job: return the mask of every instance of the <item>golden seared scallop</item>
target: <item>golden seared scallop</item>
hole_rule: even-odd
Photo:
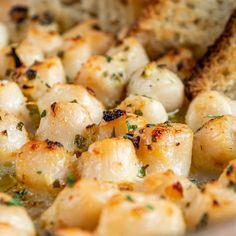
[[[5,235],[18,236],[35,236],[36,234],[33,223],[28,215],[26,211],[23,207],[18,204],[20,203],[8,195],[3,193],[0,193],[0,213],[1,211],[0,218],[0,235],[5,236]]]
[[[9,38],[9,35],[8,30],[5,24],[4,24],[0,22],[0,48],[2,48],[6,46],[7,46]]]
[[[0,111],[0,154],[1,152],[0,159],[0,163],[3,163],[9,161],[14,161],[15,159],[15,155],[19,148],[21,148],[27,141],[28,143],[28,134],[24,126],[24,123],[17,118],[17,117],[12,114],[7,113],[1,110]]]
[[[111,138],[97,141],[90,145],[87,152],[82,153],[78,160],[78,175],[82,178],[87,178],[96,179],[100,181],[110,181],[119,183],[126,182],[131,182],[137,180],[140,167],[132,142],[128,140],[121,138]]]
[[[199,94],[190,104],[186,114],[186,122],[189,126],[191,128],[195,131],[198,129],[205,123],[211,119],[218,116],[225,115],[236,115],[236,106],[234,102],[227,97],[220,93],[216,91],[207,91]]]
[[[121,62],[113,60],[109,57],[99,56],[92,56],[86,63],[82,65],[81,69],[76,78],[75,81],[76,84],[80,84],[87,88],[88,88],[94,91],[97,98],[107,107],[113,107],[123,99],[125,86],[126,82],[126,75],[124,67]]]
[[[229,162],[229,163],[223,171],[220,176],[218,180],[223,186],[228,187],[234,187],[234,184],[236,187],[236,159],[233,160]]]
[[[143,116],[150,123],[155,123],[153,124],[159,123],[163,123],[168,120],[168,116],[166,111],[162,104],[160,102],[149,97],[142,96],[136,95],[129,95],[126,99],[122,101],[120,105],[119,104],[117,108],[124,110],[127,112],[137,114],[135,115]]]
[[[136,152],[138,157],[142,164],[147,174],[163,172],[169,169],[173,171],[176,174],[182,176],[188,176],[191,163],[192,146],[193,138],[193,134],[191,130],[187,125],[183,124],[175,123],[171,123],[167,122],[162,124],[154,125],[147,125],[147,127],[136,130],[133,134],[129,134],[125,137],[132,141],[136,148]]]
[[[99,125],[97,131],[97,139],[101,140],[101,139],[124,136],[128,132],[136,130],[137,128],[141,128],[148,124],[147,120],[144,117],[140,116],[130,113],[126,113],[125,111],[118,109],[113,109],[115,110],[105,111],[103,114],[103,120]]]
[[[41,62],[36,62],[31,66],[25,70],[19,71],[17,75],[13,75],[13,80],[15,80],[20,86],[23,92],[28,98],[32,100],[36,100],[42,96],[45,92],[54,85],[57,84],[62,84],[66,82],[65,77],[64,69],[61,62],[59,58],[55,57],[51,57],[53,58],[48,58],[44,60]]]
[[[74,82],[74,80],[82,65],[82,64],[86,62],[92,54],[92,52],[89,43],[83,38],[79,36],[80,37],[69,39],[67,39],[63,44],[62,48],[60,48],[57,54],[61,58],[65,71],[67,78],[69,82]]]
[[[68,186],[60,192],[53,204],[41,215],[41,220],[45,228],[74,227],[79,227],[88,230],[92,230],[96,228],[102,210],[104,206],[108,199],[119,191],[117,186],[115,184],[104,182],[99,182],[95,180],[82,179],[72,186]]]
[[[114,60],[119,61],[123,63],[126,69],[127,77],[128,78],[138,69],[146,65],[149,61],[148,57],[141,43],[136,39],[132,37],[128,37],[123,40],[120,45],[117,46],[112,48],[108,51],[108,55]]]
[[[17,84],[14,82],[5,80],[1,80],[0,83],[0,109],[12,114],[16,116],[25,123],[27,123],[29,118],[28,115],[28,111],[26,107],[26,100]]]
[[[66,185],[66,181],[67,177],[74,174],[74,166],[75,158],[71,154],[66,151],[60,143],[48,140],[44,141],[37,141],[33,140],[25,144],[18,152],[16,159],[16,174],[17,180],[31,189],[37,191],[55,191]]]
[[[102,119],[104,107],[102,103],[94,96],[95,95],[81,85],[63,84],[57,84],[59,85],[55,85],[45,93],[45,95],[39,98],[37,102],[38,107],[40,112],[41,112],[46,109],[52,104],[55,102],[69,102],[78,103],[85,107],[89,113],[94,123],[99,123]]]
[[[16,48],[16,53],[20,60],[24,66],[30,66],[36,62],[34,61],[43,61],[44,59],[44,55],[41,49],[36,45],[32,44],[32,43],[25,40],[24,39]]]
[[[152,174],[144,178],[142,182],[137,183],[134,188],[135,191],[139,191],[147,193],[155,194],[166,199],[175,203],[182,209],[184,217],[188,230],[192,230],[196,227],[205,211],[206,202],[207,203],[198,187],[189,180],[187,178],[176,175],[171,171],[166,171],[168,172]]]
[[[202,220],[199,222],[204,224],[202,225],[205,226],[215,223],[214,224],[223,222],[227,220],[233,219],[236,215],[236,200],[235,185],[223,186],[220,182],[216,181],[215,182],[209,183],[204,187],[203,192],[205,198],[208,204],[206,205],[205,209],[205,213],[202,217]]]
[[[200,129],[196,131],[194,135],[193,148],[193,166],[199,171],[210,173],[210,172],[219,174],[228,164],[230,160],[236,159],[236,148],[235,144],[236,126],[236,117],[227,115],[223,116],[216,117],[212,119],[203,125]]]
[[[63,37],[65,40],[75,38],[79,36],[83,37],[88,44],[91,49],[93,55],[98,55],[106,53],[106,51],[110,48],[114,41],[114,39],[113,35],[109,32],[102,31],[95,20],[93,19],[88,19],[90,20],[86,20],[83,22],[74,27],[63,34]]]
[[[96,235],[101,236],[108,236],[112,235],[115,236],[126,235],[133,236],[154,235],[158,236],[167,235],[183,235],[185,232],[185,224],[183,216],[181,210],[173,203],[169,201],[163,199],[159,199],[155,194],[147,194],[131,192],[124,192],[114,196],[108,201],[103,210],[100,218],[98,227],[96,231]]]
[[[33,18],[29,24],[28,23],[25,39],[29,42],[41,49],[45,54],[49,54],[60,47],[62,46],[63,40],[59,33],[58,34],[58,29],[57,25],[53,22],[52,14],[51,16],[50,13],[46,12],[40,16]]]
[[[91,125],[93,122],[91,118],[89,113],[85,107],[78,103],[73,102],[56,102],[52,103],[50,107],[45,110],[41,111],[41,118],[40,122],[39,127],[36,133],[36,137],[41,140],[45,140],[48,139],[54,141],[60,142],[67,150],[71,151],[75,151],[80,145],[80,136],[88,125]]]
[[[53,235],[56,236],[93,236],[94,234],[88,231],[82,230],[76,227],[72,228],[73,227],[68,228],[70,227],[66,228],[62,228],[56,229],[57,230],[53,231]]]
[[[182,106],[184,99],[184,88],[183,84],[181,80],[175,73],[171,71],[165,66],[159,65],[155,62],[151,62],[144,67],[139,69],[132,75],[128,85],[127,91],[128,95],[133,94],[142,95],[150,97],[162,103],[162,104],[167,111],[168,112],[174,111]]]

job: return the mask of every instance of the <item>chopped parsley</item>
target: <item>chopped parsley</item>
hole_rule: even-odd
[[[75,181],[75,179],[73,175],[68,175],[66,180],[67,186],[72,187],[74,185]]]
[[[155,209],[153,205],[149,204],[148,203],[145,207],[150,210],[154,210]]]
[[[18,200],[20,199],[14,198],[13,198],[7,202],[7,205],[10,206],[22,206],[22,203]]]
[[[207,118],[214,119],[218,119],[223,117],[225,115],[213,115],[209,114],[208,113]]]
[[[78,103],[76,99],[75,99],[70,102],[71,103]]]
[[[28,190],[25,188],[21,189],[18,193],[17,191],[14,195],[14,199],[19,201],[24,199],[27,194],[28,194]]]
[[[29,108],[30,110],[29,115],[32,116],[36,115],[38,112],[38,111],[37,107],[33,107]]]
[[[126,200],[131,201],[129,202],[134,202],[134,200],[130,195],[126,195]]]
[[[46,114],[46,110],[43,110],[41,114],[40,115],[41,118],[45,117],[47,113]]]
[[[110,56],[106,56],[107,62],[111,63],[110,62],[112,61],[112,57]]]
[[[150,165],[147,165],[143,166],[140,168],[137,176],[140,178],[144,178],[146,175],[146,170],[149,166]]]
[[[147,124],[146,127],[155,127],[157,125],[155,124]]]
[[[40,170],[35,173],[39,174],[42,174],[42,171]]]
[[[136,125],[132,125],[129,123],[130,122],[126,120],[126,124],[128,129],[128,132],[133,131],[134,131],[139,127]]]
[[[22,129],[24,125],[24,123],[23,122],[19,122],[16,127],[16,129],[19,129],[17,130],[22,131]]]
[[[123,75],[124,74],[119,73],[119,74],[112,73],[110,77],[111,80],[120,81],[120,80]]]

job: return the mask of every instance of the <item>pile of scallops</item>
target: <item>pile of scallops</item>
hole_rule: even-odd
[[[59,32],[58,27],[49,13],[31,16],[25,7],[15,7],[10,11],[11,21],[7,24],[0,23],[0,162],[3,170],[11,162],[13,166],[13,174],[19,184],[32,194],[48,196],[53,194],[54,198],[49,208],[45,209],[37,220],[37,224],[45,235],[65,236],[144,236],[183,235],[236,216],[236,127],[236,102],[215,91],[200,93],[189,105],[185,98],[183,78],[179,73],[173,72],[163,58],[151,62],[143,47],[136,38],[128,37],[118,41],[111,33],[102,31],[94,20],[88,20],[63,33]],[[11,195],[0,192],[0,235],[35,236],[37,230],[27,210]],[[171,121],[183,109],[187,110],[184,121],[177,123]]]

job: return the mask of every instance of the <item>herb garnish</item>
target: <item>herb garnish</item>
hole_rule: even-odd
[[[144,165],[146,166],[142,166],[139,171],[137,176],[140,178],[144,178],[146,175],[146,169],[150,166],[148,165]]]
[[[43,110],[41,114],[40,115],[41,118],[45,117],[47,113],[46,114],[46,110]]]
[[[16,129],[19,129],[17,130],[22,131],[22,129],[24,125],[24,123],[23,122],[19,122],[16,127]]]
[[[130,122],[126,120],[126,124],[128,129],[128,132],[133,131],[134,131],[139,127],[136,125],[132,125],[129,123]]]
[[[66,181],[67,185],[70,187],[72,187],[74,185],[75,181],[75,179],[73,175],[68,175]]]
[[[130,195],[126,195],[126,199],[131,202],[134,202],[134,200]]]
[[[207,118],[214,119],[218,119],[223,117],[225,115],[213,115],[209,114],[208,113]]]

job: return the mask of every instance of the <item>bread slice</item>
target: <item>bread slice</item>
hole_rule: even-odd
[[[127,26],[131,24],[134,20],[134,19],[141,10],[143,5],[150,0],[29,0],[30,4],[37,13],[47,10],[52,12],[61,25],[63,29],[67,29],[76,23],[77,23],[90,18],[97,18],[100,25],[103,29],[110,31],[114,33],[118,33],[122,28]]]
[[[180,49],[175,49],[171,50],[168,52],[163,56],[157,59],[156,61],[158,65],[166,65],[169,69],[178,74],[179,77],[183,80],[185,80],[189,78],[196,63],[196,62],[193,56],[192,51],[186,48],[178,48]]]
[[[191,77],[186,84],[186,93],[189,99],[193,98],[202,91],[209,90],[216,90],[222,92],[229,97],[236,100],[236,11],[235,11],[228,23],[223,34],[216,42],[214,46],[210,47],[208,51],[204,57],[200,61],[194,71]]]
[[[145,46],[149,54],[153,58],[155,58],[161,54],[165,53],[168,49],[178,48],[182,46],[192,49],[196,57],[201,57],[206,51],[209,45],[212,45],[222,32],[225,26],[225,25],[236,6],[236,0],[151,0],[151,2],[136,21],[129,31],[129,35],[138,37]]]

